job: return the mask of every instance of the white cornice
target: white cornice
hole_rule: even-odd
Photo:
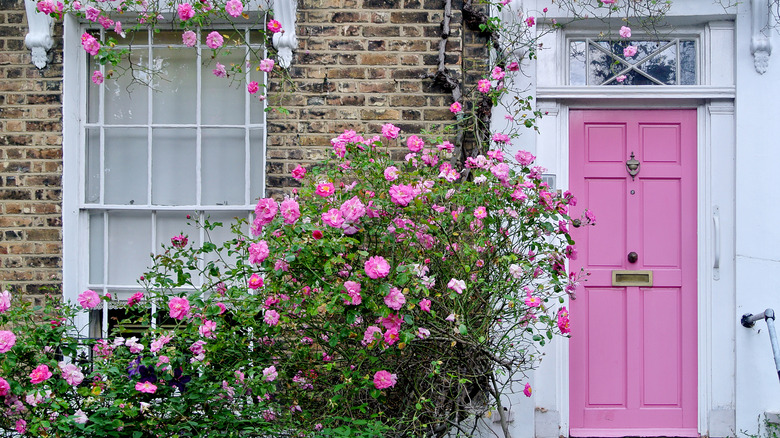
[[[25,0],[26,15],[28,24],[29,31],[25,37],[25,46],[31,50],[32,61],[35,66],[40,69],[44,68],[48,61],[48,50],[52,48],[54,44],[54,40],[52,36],[52,32],[53,18],[46,14],[37,11],[37,2],[34,0]]]
[[[296,21],[297,5],[297,0],[274,0],[273,4],[274,18],[279,21],[282,27],[283,31],[273,35],[273,44],[278,52],[278,60],[281,67],[286,68],[291,66],[293,50],[297,49]]]

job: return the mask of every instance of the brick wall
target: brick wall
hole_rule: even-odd
[[[62,85],[61,38],[55,38],[58,45],[52,50],[53,62],[40,71],[31,63],[30,52],[23,45],[27,29],[23,0],[0,0],[0,287],[27,294],[34,298],[42,296],[42,286],[58,287],[61,283],[62,252],[61,233],[62,118],[61,95]]]
[[[297,25],[299,44],[290,72],[297,91],[285,97],[282,105],[291,111],[289,115],[269,114],[267,177],[269,194],[282,194],[282,187],[296,186],[289,173],[299,163],[308,164],[324,158],[329,151],[329,139],[348,128],[360,133],[379,134],[382,124],[389,122],[401,127],[407,135],[455,121],[448,108],[453,101],[451,93],[423,77],[436,71],[445,0],[299,0]],[[485,41],[462,27],[461,0],[453,0],[451,29],[446,48],[446,66],[462,81],[464,60],[484,53]],[[272,79],[272,90],[280,91],[281,87]]]

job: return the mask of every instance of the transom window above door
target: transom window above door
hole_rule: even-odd
[[[628,40],[612,41],[584,38],[577,38],[568,41],[569,85],[587,86],[606,85],[698,85],[697,41],[693,39],[676,38],[656,41],[650,40]]]

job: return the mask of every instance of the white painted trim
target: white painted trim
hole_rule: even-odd
[[[274,0],[273,5],[274,17],[280,22],[283,32],[274,34],[272,40],[274,46],[278,51],[278,55],[279,65],[284,68],[288,68],[291,66],[293,51],[297,49],[298,42],[296,32],[296,24],[297,0]]]
[[[736,95],[736,87],[690,86],[607,86],[571,86],[537,87],[537,99],[601,99],[605,100],[624,99],[638,99],[649,100],[672,99],[734,99]]]
[[[48,51],[54,46],[53,31],[53,23],[54,21],[52,17],[37,10],[37,2],[34,0],[24,0],[26,16],[29,31],[24,38],[25,46],[31,50],[32,63],[39,69],[43,69],[48,64]]]

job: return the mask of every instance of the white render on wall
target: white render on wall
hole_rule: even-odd
[[[564,32],[598,33],[597,26],[551,33],[543,38],[544,47],[524,84],[536,98],[538,108],[548,113],[539,123],[540,134],[526,133],[514,141],[513,148],[534,151],[540,164],[556,175],[557,189],[568,188],[568,111],[569,107],[616,108],[657,107],[661,108],[698,107],[699,119],[698,269],[699,295],[699,434],[715,437],[763,434],[763,416],[780,411],[780,388],[765,323],[760,320],[752,330],[738,325],[742,313],[759,313],[768,308],[780,309],[780,294],[772,276],[780,272],[780,228],[776,224],[780,211],[780,140],[778,111],[780,104],[780,63],[769,55],[763,68],[756,64],[755,54],[757,45],[769,50],[779,37],[775,29],[762,29],[756,33],[755,23],[767,18],[756,17],[750,1],[727,10],[708,0],[675,1],[668,17],[676,32],[699,33],[701,85],[680,87],[566,87]],[[545,348],[545,358],[533,377],[534,427],[516,436],[568,437],[568,341],[559,338]],[[526,10],[541,10],[548,2],[525,1]],[[494,114],[495,129],[500,129],[505,114],[498,108]],[[564,18],[552,6],[546,17]]]

